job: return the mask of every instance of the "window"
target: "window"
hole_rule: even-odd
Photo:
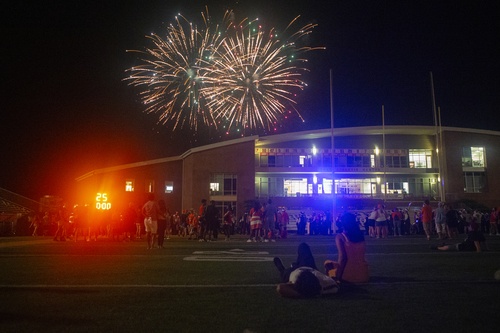
[[[210,183],[210,191],[213,192],[219,192],[219,183]]]
[[[237,195],[237,174],[232,174],[218,173],[216,174],[212,174],[210,178],[210,189],[211,195],[226,195],[224,196],[233,195]]]
[[[134,180],[129,179],[125,181],[125,191],[128,192],[134,192]]]
[[[409,156],[410,168],[432,168],[432,151],[429,149],[410,149],[409,152]]]
[[[286,196],[299,196],[302,194],[307,194],[308,192],[307,178],[302,178],[300,179],[285,179],[284,182],[284,186],[286,194]]]
[[[173,191],[173,182],[171,181],[166,181],[165,184],[165,193],[172,193]]]
[[[146,190],[145,188],[146,193],[154,193],[154,180],[147,180],[146,183]]]
[[[462,159],[462,167],[471,167],[484,168],[485,166],[484,148],[482,147],[465,147],[463,148]]]
[[[479,193],[484,192],[484,184],[485,174],[481,172],[464,172],[464,192],[469,193]]]

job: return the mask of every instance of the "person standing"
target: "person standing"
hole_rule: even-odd
[[[164,200],[159,200],[158,203],[159,210],[158,219],[158,231],[157,229],[158,237],[158,248],[163,248],[163,247],[167,225],[167,219],[168,217],[166,205]]]
[[[69,220],[69,214],[65,203],[60,209],[57,215],[57,225],[58,227],[56,231],[55,235],[53,239],[55,241],[65,241],[66,239],[66,229],[67,223]]]
[[[144,222],[147,239],[147,249],[152,249],[154,245],[157,233],[158,227],[158,215],[161,214],[158,204],[154,199],[154,194],[150,193],[148,196],[148,200],[143,206],[141,211],[144,218]]]
[[[386,238],[388,234],[388,226],[387,217],[383,205],[379,203],[377,206],[377,208],[375,216],[375,224],[376,238]]]
[[[31,216],[30,217],[31,223],[30,228],[33,227],[33,231],[32,236],[38,236],[38,230],[41,224],[41,221],[38,215],[38,214],[35,213]]]
[[[201,203],[201,204],[198,210],[199,233],[198,237],[200,242],[205,241],[206,241],[205,237],[206,237],[207,230],[208,228],[206,218],[207,200],[202,198]]]
[[[281,214],[281,222],[280,226],[281,226],[280,236],[282,239],[286,239],[287,237],[287,231],[289,220],[290,220],[289,215],[284,207]]]
[[[489,231],[489,235],[500,235],[500,234],[498,231],[498,210],[494,207],[491,212],[491,213],[489,217],[489,224],[490,226]]]
[[[223,222],[223,228],[225,236],[225,240],[227,241],[230,239],[231,231],[233,227],[233,214],[232,207],[229,205],[225,214],[224,213]]]
[[[277,209],[275,205],[273,204],[271,199],[268,199],[268,202],[265,208],[264,215],[264,223],[263,225],[265,242],[269,242],[269,240],[273,242],[275,242],[276,235],[275,234],[276,223],[277,215]]]
[[[374,238],[376,236],[375,227],[375,223],[377,215],[377,207],[374,207],[373,209],[368,216],[367,221],[365,225],[366,226],[368,227],[368,234],[370,238]]]
[[[250,238],[246,241],[249,242],[256,242],[258,237],[260,237],[260,235],[262,228],[262,212],[261,205],[257,200],[254,204],[254,206],[250,211]]]
[[[436,231],[438,235],[438,239],[441,240],[446,238],[446,215],[445,208],[442,202],[439,202],[437,207],[434,212],[434,219]]]
[[[394,236],[402,236],[401,229],[401,225],[403,218],[401,211],[397,208],[394,208],[392,213],[391,215],[393,222],[393,232]]]
[[[432,239],[431,238],[431,224],[433,215],[432,210],[432,208],[428,199],[427,198],[424,202],[421,213],[421,219],[424,231],[428,240]]]
[[[206,216],[205,214],[207,224],[208,226],[208,241],[215,241],[218,239],[219,219],[218,221],[219,215],[219,213],[217,208],[215,205],[215,201],[211,200],[209,206],[207,206],[206,211]]]

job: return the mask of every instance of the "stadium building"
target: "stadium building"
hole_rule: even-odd
[[[215,201],[220,209],[230,204],[235,210],[237,216],[241,216],[255,199],[264,202],[271,198],[276,205],[299,210],[365,209],[384,201],[388,207],[406,206],[410,203],[421,206],[423,200],[453,202],[474,201],[489,207],[497,206],[500,195],[500,177],[494,176],[500,171],[500,132],[472,129],[426,126],[371,126],[315,130],[266,136],[251,136],[190,149],[181,155],[93,170],[77,178],[78,202],[92,205],[101,210],[123,209],[129,202],[144,203],[147,193],[154,193],[157,199],[164,199],[172,212],[199,207],[202,198]]]

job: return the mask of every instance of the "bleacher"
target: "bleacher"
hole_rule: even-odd
[[[14,225],[21,219],[25,218],[29,214],[37,211],[39,206],[38,202],[2,188],[0,188],[0,235],[11,234],[14,229]]]

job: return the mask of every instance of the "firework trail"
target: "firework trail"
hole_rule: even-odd
[[[202,13],[203,23],[201,29],[179,14],[175,19],[176,25],[171,24],[167,27],[166,36],[162,37],[156,34],[147,37],[154,46],[143,51],[130,51],[140,53],[143,64],[129,69],[130,75],[125,79],[130,81],[130,85],[141,86],[145,88],[140,95],[143,103],[146,107],[145,113],[159,113],[159,122],[163,124],[173,124],[173,128],[187,126],[196,129],[200,121],[208,125],[213,124],[213,119],[203,100],[202,88],[212,80],[208,69],[211,56],[219,43],[222,35],[220,29],[224,32],[224,27],[212,26],[208,13]],[[226,15],[223,21],[228,21]]]
[[[226,12],[220,24],[212,24],[207,10],[206,14],[202,13],[203,25],[199,28],[180,15],[175,19],[176,24],[167,26],[166,38],[155,34],[148,36],[154,47],[141,51],[143,64],[129,69],[131,74],[127,79],[131,85],[144,87],[141,97],[148,113],[158,113],[161,124],[173,124],[173,129],[187,125],[196,130],[199,123],[209,126],[217,127],[224,123],[227,128],[270,128],[287,112],[287,106],[294,108],[296,92],[302,90],[306,85],[301,79],[301,75],[307,69],[296,65],[307,61],[296,56],[301,53],[315,49],[310,47],[296,47],[296,41],[311,32],[315,25],[309,24],[290,34],[286,34],[297,19],[289,24],[282,37],[278,38],[274,28],[267,32],[260,27],[255,28],[255,21],[244,20],[238,24],[234,24],[232,11]]]
[[[294,42],[312,31],[315,25],[309,24],[286,38],[286,29],[283,38],[278,38],[273,28],[269,33],[260,28],[255,30],[250,25],[223,40],[221,46],[214,58],[214,71],[219,79],[206,93],[209,106],[215,119],[223,119],[229,122],[229,127],[238,126],[270,129],[287,111],[287,105],[294,107],[296,92],[303,90],[306,85],[301,79],[302,72],[306,70],[301,64],[307,60],[296,57],[299,53],[314,50],[310,47],[297,47]],[[298,17],[289,24],[287,31],[295,21]]]

